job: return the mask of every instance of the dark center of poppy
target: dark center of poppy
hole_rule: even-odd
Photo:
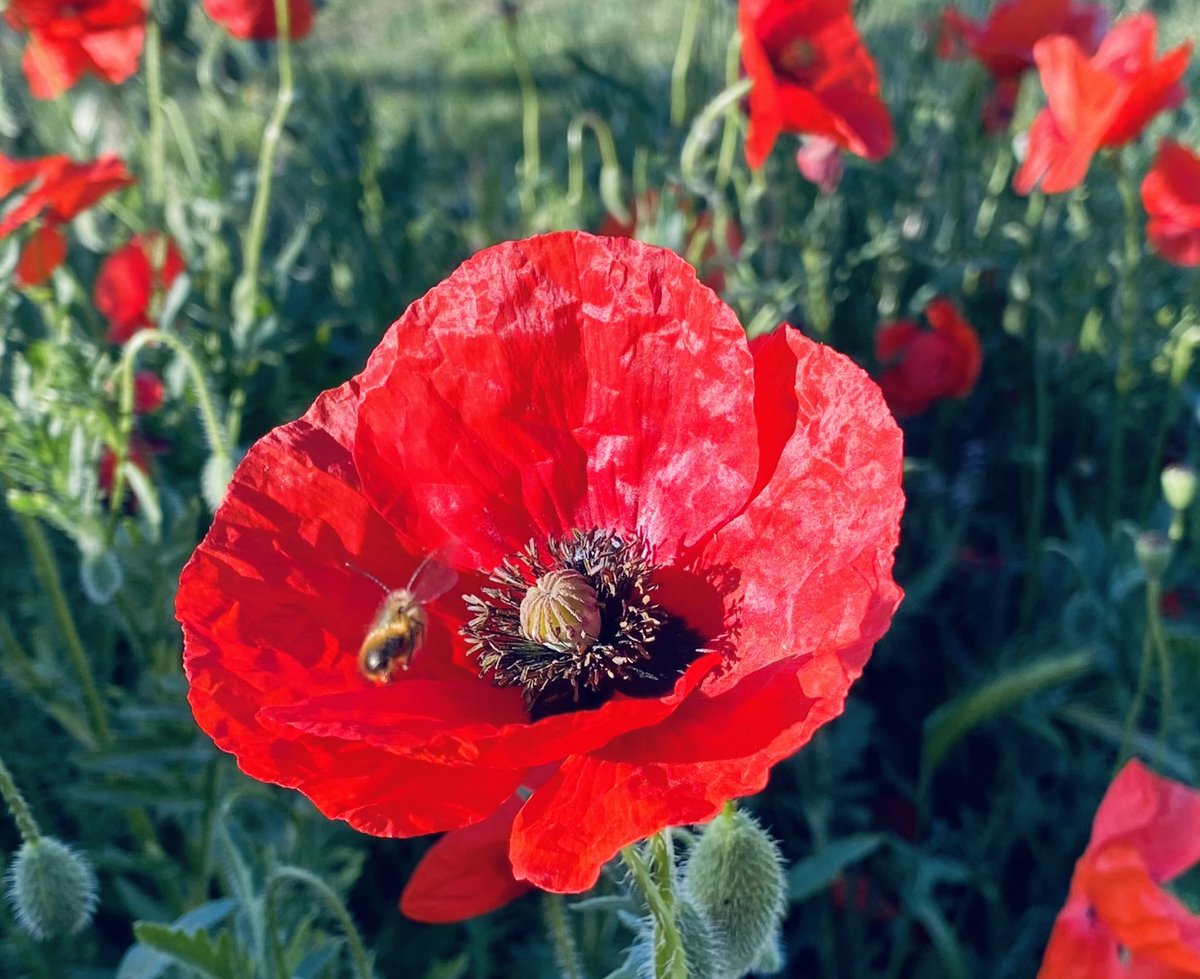
[[[493,586],[465,599],[474,617],[461,629],[482,676],[501,687],[521,686],[531,718],[596,707],[616,693],[647,697],[664,695],[699,652],[703,640],[653,600],[655,566],[647,543],[638,536],[624,536],[607,530],[574,531],[570,537],[549,539],[541,549],[533,540],[524,550],[507,558],[488,578]]]
[[[802,86],[809,86],[820,72],[820,65],[816,46],[806,37],[793,38],[776,51],[770,59],[777,75],[786,80]]]

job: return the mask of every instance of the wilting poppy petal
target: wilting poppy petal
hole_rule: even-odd
[[[585,889],[620,847],[664,827],[709,818],[730,798],[761,790],[771,769],[838,711],[900,597],[890,572],[901,506],[899,436],[876,387],[845,358],[788,330],[749,346],[732,314],[677,255],[639,243],[572,232],[501,244],[471,259],[394,323],[360,376],[319,398],[307,415],[256,442],[239,466],[212,528],[182,574],[178,596],[192,708],[199,723],[250,775],[304,791],[321,810],[372,834],[405,835],[478,826],[478,833],[447,837],[406,902],[443,921],[468,916],[517,894],[517,879],[562,892]],[[430,553],[459,571],[455,592],[420,602],[426,624],[390,683],[378,684],[358,668],[361,648],[385,589],[401,589]],[[550,577],[569,572],[581,581],[571,601],[594,601],[595,632],[564,652],[514,611]],[[517,793],[533,792],[511,820],[511,883],[495,844]],[[475,848],[486,865],[475,895],[461,855]],[[431,876],[448,867],[444,892]]]

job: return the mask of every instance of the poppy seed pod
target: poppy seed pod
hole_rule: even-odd
[[[698,910],[704,915],[725,952],[727,975],[734,977],[745,975],[755,965],[771,943],[785,909],[782,861],[777,845],[752,817],[741,811],[727,809],[705,828],[691,854],[685,870],[684,888]]]
[[[97,900],[95,874],[89,862],[83,855],[53,837],[42,837],[25,842],[19,849],[7,875],[7,898],[22,929],[38,940],[74,934],[82,929],[91,919]]]

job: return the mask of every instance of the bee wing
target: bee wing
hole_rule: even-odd
[[[436,556],[430,555],[425,558],[413,574],[408,589],[415,601],[421,604],[432,602],[452,589],[458,580],[458,572],[438,560]]]

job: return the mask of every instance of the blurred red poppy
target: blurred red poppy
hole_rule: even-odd
[[[746,142],[747,163],[754,168],[763,166],[779,134],[786,131],[827,137],[854,154],[871,159],[883,158],[891,149],[894,135],[888,110],[880,98],[876,66],[862,42],[850,11],[850,0],[741,0],[739,8],[743,66],[754,83],[749,95],[749,130]]]
[[[1163,139],[1154,161],[1141,186],[1141,197],[1148,215],[1147,236],[1152,249],[1165,259],[1176,264],[1188,266],[1200,265],[1200,156],[1171,139]]]
[[[52,273],[66,257],[67,243],[65,238],[57,227],[52,225],[43,225],[31,234],[22,248],[15,272],[15,279],[18,285],[26,287],[40,285],[46,282]]]
[[[207,14],[234,36],[241,39],[268,40],[277,38],[278,34],[274,0],[203,0],[203,6]],[[307,36],[311,31],[314,14],[313,0],[289,0],[289,36],[294,40]]]
[[[405,836],[475,827],[438,845],[404,901],[407,911],[436,920],[467,917],[503,903],[527,884],[562,893],[585,890],[619,848],[665,827],[708,819],[729,799],[760,791],[771,768],[837,714],[901,597],[890,573],[901,507],[901,438],[875,385],[845,357],[786,328],[748,344],[734,315],[676,254],[635,241],[568,232],[502,244],[481,252],[410,308],[388,332],[360,375],[320,397],[303,418],[266,434],[240,463],[210,531],[182,573],[177,602],[192,709],[200,726],[253,777],[300,789],[324,813],[374,835]],[[384,597],[368,575],[399,589],[431,553],[459,573],[457,588],[424,602],[424,642],[387,683],[374,682],[359,666],[359,651]],[[591,625],[566,639],[516,613],[563,580],[573,583],[559,598]]]
[[[1075,867],[1066,903],[1055,922],[1037,979],[1181,979],[1200,975],[1200,919],[1161,887],[1200,861],[1200,792],[1151,772],[1136,759],[1123,767],[1101,801],[1087,848]]]
[[[46,231],[70,220],[110,192],[132,184],[134,180],[119,157],[108,155],[87,163],[74,162],[65,156],[57,155],[24,160],[12,159],[0,154],[0,198],[11,195],[18,187],[29,185],[24,195],[0,220],[0,241],[26,225],[34,225],[33,233],[24,245],[18,266],[18,278],[27,285],[44,281],[65,257],[66,246],[61,237]]]
[[[660,215],[660,194],[652,189],[638,196],[631,204],[629,220],[623,221],[608,213],[597,232],[601,235],[628,238],[637,237],[650,243],[664,245],[689,259],[695,258],[700,281],[718,293],[725,291],[726,277],[722,260],[724,256],[736,256],[740,251],[744,241],[740,226],[731,217],[726,224],[726,247],[723,254],[713,234],[712,212],[704,211],[695,216],[689,201],[677,197],[674,215],[678,222],[668,220],[664,235],[646,234],[658,230]],[[683,224],[683,229],[676,228],[676,223]]]
[[[148,312],[154,294],[165,292],[186,268],[182,255],[173,241],[156,233],[136,236],[105,259],[100,268],[94,286],[94,302],[98,311],[110,322],[106,338],[113,343],[123,343],[139,330],[153,326]],[[161,262],[161,271],[156,282],[153,270],[154,262]],[[154,250],[162,248],[162,255],[156,255]]]
[[[951,6],[942,12],[937,48],[938,56],[944,59],[956,59],[970,55],[975,57],[996,80],[1018,78],[1035,64],[1033,50],[1036,41],[1051,35],[1063,35],[1074,38],[1081,50],[1089,55],[1095,52],[1108,25],[1108,13],[1101,4],[1077,0],[1002,0],[993,6],[984,20],[978,21],[968,18]]]
[[[12,29],[30,33],[22,64],[32,94],[38,98],[53,98],[70,88],[87,72],[113,83],[121,83],[136,72],[143,45],[147,13],[145,0],[9,0],[4,16]]]
[[[1014,189],[1024,195],[1039,185],[1047,194],[1065,191],[1077,186],[1084,178],[1092,158],[1099,149],[1121,146],[1137,137],[1156,113],[1179,104],[1186,93],[1180,80],[1190,59],[1191,44],[1186,42],[1155,61],[1156,22],[1152,14],[1144,13],[1121,20],[1103,39],[1094,57],[1089,58],[1074,38],[1059,35],[1038,40],[1033,51],[1047,99],[1047,107],[1038,114],[1030,128],[1026,158],[1014,178]]]
[[[885,369],[877,379],[889,406],[899,418],[924,413],[939,398],[964,397],[973,389],[982,367],[982,349],[978,336],[951,302],[943,298],[936,298],[925,307],[925,316],[933,330],[922,330],[914,321],[899,321],[883,325],[875,336],[875,355]]]
[[[144,414],[154,412],[163,404],[165,393],[165,386],[161,378],[155,373],[151,371],[137,371],[134,376],[134,411],[139,414]]]
[[[107,445],[101,449],[97,472],[97,481],[103,497],[111,496],[115,483],[117,456]],[[135,433],[130,439],[127,456],[127,462],[145,474],[150,472],[150,454],[153,450]],[[131,498],[125,503],[129,508],[136,509],[136,498]]]

